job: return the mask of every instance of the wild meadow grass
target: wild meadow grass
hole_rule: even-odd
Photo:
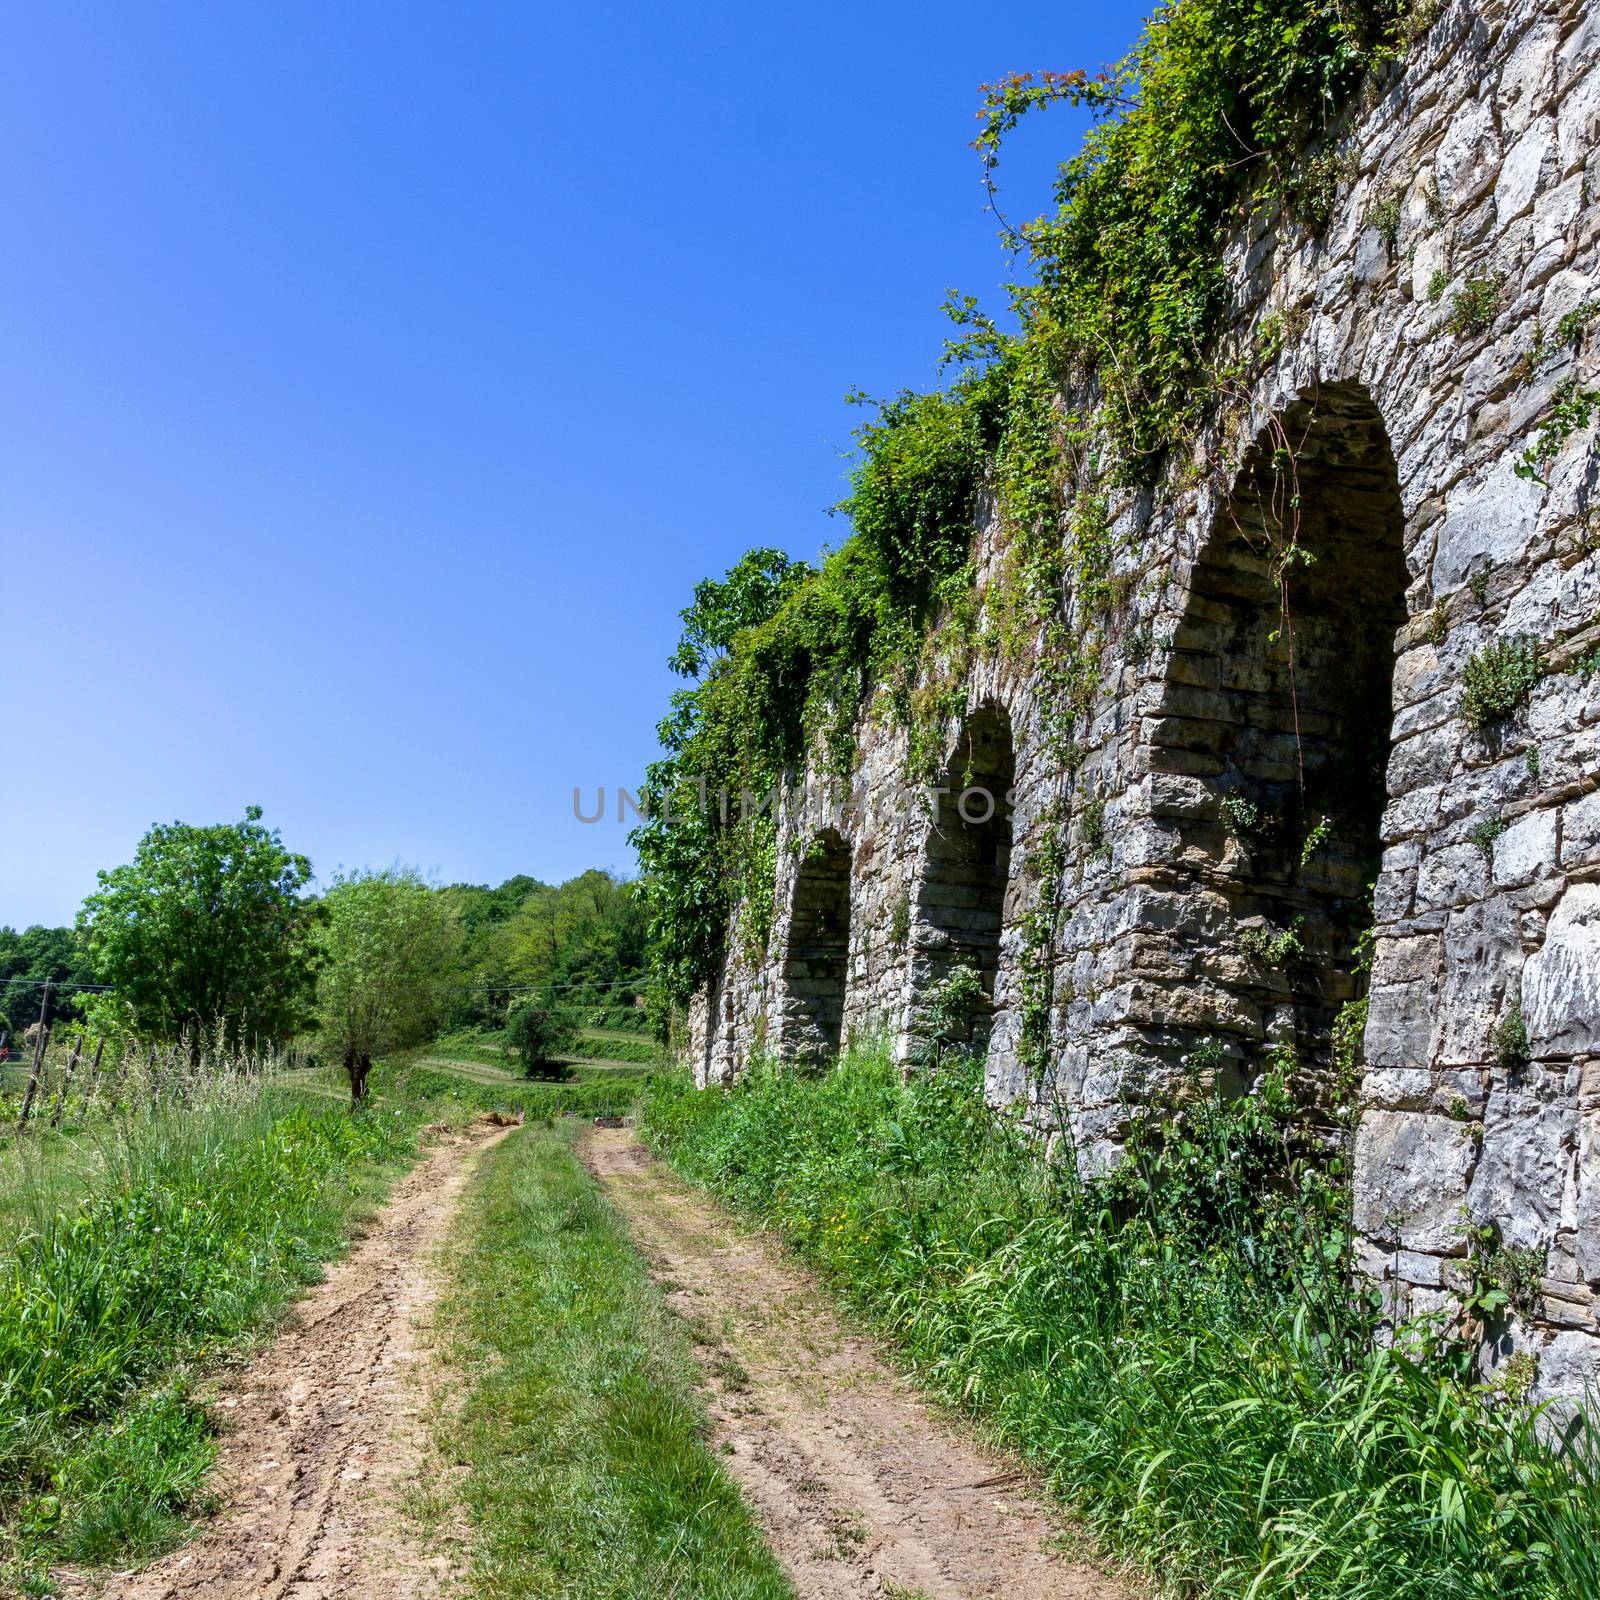
[[[468,1191],[451,1247],[452,1285],[440,1318],[447,1363],[472,1379],[460,1407],[440,1426],[441,1443],[464,1469],[459,1483],[471,1529],[470,1591],[489,1600],[558,1595],[568,1600],[654,1600],[673,1595],[705,1600],[792,1600],[792,1592],[767,1552],[740,1497],[704,1443],[704,1418],[695,1396],[696,1367],[683,1330],[668,1310],[618,1216],[576,1159],[565,1129],[530,1125],[487,1153]]]
[[[398,1165],[413,1154],[422,1105],[388,1106],[353,1116],[342,1106],[259,1081],[223,1075],[192,1089],[186,1101],[96,1118],[72,1131],[9,1136],[0,1153],[0,1214],[7,1240],[0,1262],[0,1576],[27,1592],[51,1593],[46,1574],[51,1563],[95,1564],[139,1557],[172,1543],[202,1503],[202,1480],[213,1455],[211,1431],[194,1391],[199,1378],[224,1353],[262,1328],[343,1244],[353,1216],[374,1201]]]
[[[931,1388],[967,1407],[1034,1463],[1108,1547],[1137,1556],[1172,1594],[1305,1600],[1546,1600],[1600,1594],[1600,1448],[1583,1415],[1533,1417],[1511,1394],[1472,1381],[1469,1364],[1426,1327],[1391,1342],[1379,1337],[1373,1311],[1350,1292],[1329,1188],[1307,1178],[1300,1190],[1269,1182],[1273,1112],[1196,1100],[1119,1175],[1089,1183],[982,1107],[980,1070],[959,1060],[905,1084],[884,1055],[865,1052],[818,1076],[757,1064],[730,1090],[695,1091],[683,1073],[659,1077],[644,1110],[645,1135],[682,1171],[751,1216],[778,1226],[864,1314],[893,1335],[911,1366]]]

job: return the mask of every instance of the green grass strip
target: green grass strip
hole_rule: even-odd
[[[472,1592],[496,1600],[559,1595],[566,1599],[691,1596],[698,1600],[777,1600],[792,1594],[731,1483],[706,1446],[704,1418],[694,1390],[696,1366],[685,1337],[628,1239],[623,1223],[575,1157],[565,1130],[530,1126],[487,1153],[466,1197],[451,1258],[454,1281],[442,1313],[447,1360],[475,1379],[460,1414],[451,1416],[441,1436],[463,1465],[462,1492],[473,1532]]]

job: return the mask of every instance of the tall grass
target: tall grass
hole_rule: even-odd
[[[77,1135],[29,1135],[0,1152],[0,1213],[14,1242],[0,1258],[0,1552],[13,1579],[35,1586],[49,1561],[97,1562],[143,1554],[172,1541],[194,1508],[212,1451],[206,1417],[190,1391],[195,1377],[217,1353],[265,1323],[340,1248],[350,1219],[383,1182],[385,1166],[415,1151],[416,1117],[397,1109],[358,1116],[256,1080],[226,1075],[193,1090],[188,1100],[97,1122]]]
[[[1600,1593],[1600,1448],[1586,1418],[1566,1415],[1566,1445],[1505,1393],[1472,1383],[1430,1329],[1385,1342],[1340,1276],[1341,1246],[1324,1186],[1287,1189],[1269,1182],[1272,1109],[1192,1103],[1117,1176],[1086,1183],[983,1109],[978,1069],[961,1062],[905,1085],[883,1055],[855,1054],[821,1077],[757,1065],[729,1091],[695,1092],[683,1074],[658,1078],[643,1116],[647,1137],[682,1170],[750,1214],[776,1224],[865,1312],[894,1334],[922,1379],[975,1412],[1045,1472],[1105,1542],[1141,1557],[1175,1594],[1345,1600],[1543,1600]]]

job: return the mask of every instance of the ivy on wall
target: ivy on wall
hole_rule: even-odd
[[[1282,208],[1311,228],[1326,220],[1337,170],[1315,150],[1364,76],[1396,55],[1406,0],[1173,0],[1157,9],[1130,55],[1107,72],[1015,76],[985,88],[976,147],[992,192],[1006,137],[1026,115],[1062,101],[1092,107],[1098,118],[1081,150],[1060,169],[1051,213],[1005,231],[1033,266],[1032,281],[1011,291],[1016,333],[1004,332],[969,299],[952,299],[946,386],[874,404],[856,434],[859,456],[843,511],[855,531],[814,568],[757,550],[722,580],[700,585],[674,665],[689,680],[660,729],[664,756],[647,774],[654,811],[635,833],[650,911],[659,999],[680,1007],[715,970],[735,910],[752,954],[759,952],[772,919],[776,821],[755,802],[815,752],[838,777],[849,775],[859,719],[872,698],[908,732],[914,777],[931,770],[977,649],[1033,658],[1049,755],[1068,771],[1098,676],[1105,617],[1117,603],[1107,490],[1154,480],[1237,376],[1218,363],[1214,344],[1228,295],[1221,248],[1229,230],[1254,211]],[[991,493],[1007,553],[978,625],[971,556],[981,494]],[[702,647],[710,616],[716,647]]]

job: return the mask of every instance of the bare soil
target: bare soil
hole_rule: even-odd
[[[441,1286],[435,1257],[477,1155],[508,1131],[486,1119],[461,1134],[439,1133],[433,1150],[401,1181],[350,1253],[298,1302],[281,1336],[220,1392],[214,1410],[226,1422],[217,1481],[221,1509],[194,1542],[138,1573],[118,1574],[103,1592],[123,1600],[435,1600],[451,1587],[445,1560],[419,1549],[403,1502],[430,1463],[424,1422],[427,1325]]]
[[[650,1155],[630,1132],[597,1128],[587,1131],[580,1147],[588,1165],[622,1211],[676,1310],[688,1320],[704,1364],[714,1440],[803,1600],[922,1596],[932,1600],[1130,1600],[1130,1589],[1070,1558],[1063,1547],[1079,1542],[1020,1467],[981,1448],[919,1399],[865,1339],[845,1329],[829,1307],[827,1294],[776,1245],[744,1229]]]

